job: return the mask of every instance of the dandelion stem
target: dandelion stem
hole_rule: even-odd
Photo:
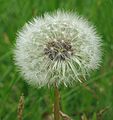
[[[54,90],[55,88],[54,93],[54,98],[55,96],[54,100],[55,98],[54,103],[54,120],[60,120],[60,112],[59,114],[60,110],[60,105],[59,104],[60,100],[60,96],[58,88],[56,84],[55,83]]]

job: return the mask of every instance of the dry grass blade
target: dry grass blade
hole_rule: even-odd
[[[102,120],[103,114],[108,111],[110,107],[108,105],[108,107],[101,109],[97,114],[97,116],[98,120]]]
[[[23,93],[20,97],[19,103],[18,106],[18,120],[22,120],[23,119],[23,115],[24,105],[24,97]]]
[[[81,117],[81,120],[88,120],[87,116],[85,115],[87,114],[83,114]]]
[[[60,110],[60,115],[63,119],[64,120],[72,120],[69,116],[61,111]]]

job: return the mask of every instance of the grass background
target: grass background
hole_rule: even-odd
[[[49,11],[53,11],[59,8],[67,10],[71,10],[75,11],[76,10],[79,14],[84,16],[90,20],[97,28],[98,33],[102,34],[103,42],[103,49],[104,53],[103,58],[103,62],[101,68],[93,73],[92,72],[91,78],[87,81],[85,86],[83,85],[76,85],[71,88],[66,88],[62,87],[60,88],[61,92],[61,98],[62,110],[69,115],[75,120],[113,120],[113,0],[0,0],[0,120],[17,120],[17,108],[20,95],[24,92],[25,98],[24,120],[43,120],[43,119],[47,120],[46,116],[52,112],[52,105],[54,96],[53,95],[53,89],[42,88],[40,89],[36,89],[27,85],[17,71],[17,69],[14,65],[12,49],[14,45],[17,31],[29,20],[38,15],[43,15],[43,13]]]

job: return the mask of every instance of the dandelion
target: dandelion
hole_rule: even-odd
[[[37,86],[53,85],[56,81],[57,85],[59,85],[63,83],[65,85],[71,85],[76,82],[79,81],[81,82],[80,78],[82,75],[85,79],[85,77],[90,71],[98,68],[100,64],[101,58],[101,50],[100,52],[101,41],[100,37],[97,34],[94,27],[91,24],[81,17],[80,17],[74,13],[58,11],[54,13],[49,15],[50,14],[45,14],[44,17],[38,17],[36,18],[32,21],[26,24],[23,28],[18,34],[15,51],[15,59],[16,63],[19,67],[20,70],[26,81],[30,84]]]
[[[15,47],[15,58],[16,64],[19,68],[21,73],[29,84],[37,87],[41,87],[46,85],[51,86],[55,84],[57,87],[62,84],[66,86],[70,86],[77,82],[81,82],[81,76],[85,79],[88,74],[93,70],[97,69],[100,65],[101,59],[101,39],[98,34],[97,34],[95,29],[87,20],[82,17],[79,17],[76,13],[60,11],[55,12],[50,14],[46,13],[45,12],[44,17],[38,17],[34,19],[30,22],[25,24],[25,25],[22,29],[18,34],[18,35]]]

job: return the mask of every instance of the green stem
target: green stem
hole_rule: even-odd
[[[55,98],[54,103],[54,120],[60,120],[60,104],[59,106],[60,100],[60,96],[58,88],[56,84],[55,83],[54,90],[55,88],[54,93],[54,98],[55,96],[54,100]]]

